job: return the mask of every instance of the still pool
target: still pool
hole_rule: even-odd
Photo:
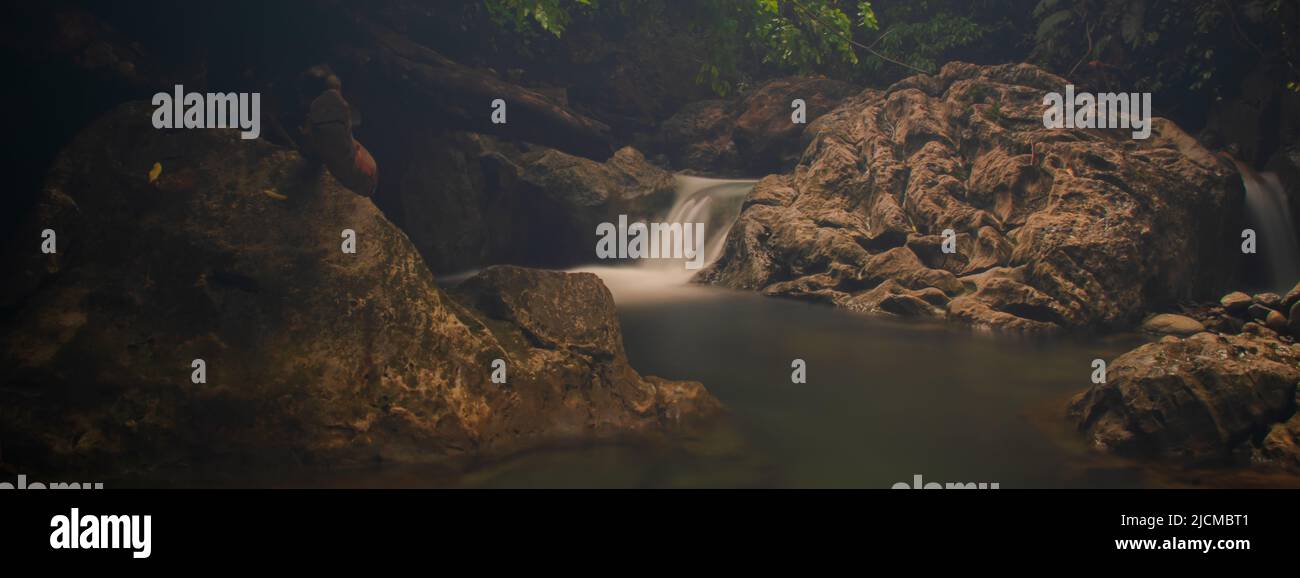
[[[1093,456],[1072,436],[1062,418],[1067,397],[1087,387],[1093,358],[1110,359],[1133,346],[1131,338],[1107,341],[1029,340],[982,336],[938,323],[906,323],[851,313],[825,306],[685,283],[685,277],[647,268],[589,268],[609,285],[618,305],[627,352],[633,367],[644,374],[701,381],[729,410],[725,425],[668,447],[589,447],[540,452],[484,467],[458,481],[473,486],[742,486],[886,488],[920,475],[928,482],[997,482],[1002,487],[1121,487],[1147,485],[1143,472],[1132,465]],[[807,383],[791,383],[793,359],[806,361]]]

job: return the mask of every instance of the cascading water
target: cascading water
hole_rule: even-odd
[[[681,175],[676,176],[676,200],[666,215],[657,216],[654,221],[666,223],[704,223],[703,264],[708,265],[720,256],[730,228],[739,214],[745,198],[757,180],[718,179]],[[618,266],[586,266],[576,270],[594,273],[601,277],[618,302],[667,300],[702,295],[700,288],[689,286],[689,279],[699,271],[685,268],[686,259],[649,259],[634,265]]]
[[[1291,287],[1300,277],[1300,252],[1285,191],[1275,173],[1258,173],[1246,164],[1236,160],[1236,166],[1241,174],[1246,193],[1246,202],[1249,221],[1258,234],[1259,250],[1264,253],[1270,269],[1271,283],[1277,289],[1284,290]]]
[[[730,228],[740,211],[744,199],[757,181],[745,180],[715,179],[683,175],[677,175],[677,199],[664,221],[668,223],[705,223],[704,264],[711,263],[719,257]],[[666,263],[647,261],[652,266],[661,266]],[[681,263],[675,263],[675,267],[681,267]]]

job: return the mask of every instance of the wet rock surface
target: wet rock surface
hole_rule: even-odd
[[[1043,94],[1064,89],[1067,81],[1029,65],[979,66],[954,62],[937,74],[911,77],[883,91],[866,90],[810,124],[803,135],[809,143],[793,173],[766,177],[752,191],[719,259],[697,277],[697,281],[825,302],[855,310],[900,315],[941,315],[980,329],[1020,333],[1043,333],[1071,329],[1113,330],[1137,324],[1153,304],[1218,295],[1236,263],[1231,244],[1206,241],[1225,238],[1242,213],[1242,188],[1236,173],[1171,123],[1156,118],[1151,139],[1134,141],[1129,130],[1055,130],[1042,128]],[[934,310],[896,306],[900,296],[936,290],[943,294]],[[946,229],[956,238],[956,253],[941,251]]]
[[[1267,334],[1220,335],[1206,332],[1189,337],[1148,344],[1123,355],[1108,365],[1108,383],[1096,386],[1072,400],[1068,412],[1093,447],[1107,451],[1200,464],[1222,465],[1247,460],[1260,441],[1295,414],[1297,385],[1300,381],[1300,349],[1293,343],[1284,343]],[[1282,445],[1272,448],[1270,459],[1284,458]]]
[[[1244,293],[1233,293],[1220,300],[1221,304],[1189,311],[1211,329],[1183,338],[1170,335],[1120,356],[1109,364],[1107,383],[1096,385],[1075,397],[1069,404],[1068,415],[1092,447],[1106,451],[1200,465],[1250,464],[1300,472],[1300,415],[1297,411],[1300,395],[1300,333],[1294,329],[1294,313],[1288,318],[1265,302],[1280,308],[1284,302],[1275,294],[1262,294],[1250,299],[1249,307],[1267,309],[1267,319],[1282,318],[1281,332],[1274,328],[1279,324],[1255,321],[1239,298]]]
[[[156,131],[149,124],[150,106],[129,103],[90,126],[63,151],[46,181],[41,205],[20,233],[38,240],[44,227],[57,231],[58,253],[44,256],[30,247],[14,248],[5,260],[3,356],[0,360],[0,429],[5,461],[29,471],[88,470],[104,475],[211,464],[350,465],[379,462],[428,462],[463,456],[507,453],[556,442],[661,434],[720,409],[701,384],[642,377],[627,364],[610,294],[594,276],[495,267],[466,283],[458,301],[440,290],[415,246],[372,205],[293,152],[259,141],[241,141],[235,131]],[[191,383],[194,359],[205,361],[207,383]],[[507,383],[491,382],[494,359],[505,360]],[[345,228],[356,232],[356,254],[341,251]],[[148,176],[155,161],[163,166],[155,180]]]

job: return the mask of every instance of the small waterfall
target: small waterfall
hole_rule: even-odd
[[[720,256],[729,231],[738,216],[744,200],[757,180],[717,179],[680,175],[676,175],[676,199],[667,214],[654,217],[654,221],[668,223],[704,223],[704,265],[711,263]],[[685,269],[685,259],[649,259],[633,265],[589,265],[574,270],[594,273],[599,276],[620,304],[700,298],[716,298],[717,294],[688,282],[699,270]]]
[[[676,200],[666,216],[659,221],[670,223],[704,223],[705,236],[704,249],[704,264],[710,264],[720,256],[730,228],[739,214],[744,200],[757,181],[738,179],[717,179],[683,175],[677,175]],[[644,267],[682,269],[682,262],[674,260],[645,261]]]
[[[1259,251],[1264,253],[1270,269],[1271,285],[1280,290],[1289,289],[1300,277],[1300,248],[1293,225],[1287,195],[1275,173],[1258,173],[1245,163],[1234,161],[1242,177],[1245,189],[1249,223],[1256,231]]]

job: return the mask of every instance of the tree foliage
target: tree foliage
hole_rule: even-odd
[[[920,71],[932,71],[958,51],[984,40],[996,26],[978,17],[989,15],[978,6],[961,8],[957,2],[930,0],[887,3],[879,9],[870,1],[804,0],[700,0],[686,3],[663,0],[605,0],[485,0],[494,23],[525,41],[540,31],[560,37],[576,18],[602,11],[628,10],[628,6],[660,2],[667,8],[690,11],[689,25],[705,43],[696,80],[720,95],[727,95],[753,71],[745,69],[750,62],[778,73],[825,73],[856,81],[891,80]]]
[[[1178,2],[1154,0],[1039,0],[1032,14],[1036,21],[1034,59],[1050,68],[1069,75],[1087,66],[1108,66],[1132,81],[1138,90],[1159,93],[1186,91],[1204,94],[1215,100],[1222,97],[1252,67],[1242,67],[1242,62],[1258,63],[1279,68],[1285,85],[1300,81],[1295,65],[1297,53],[1296,5],[1285,0],[1186,0]]]

